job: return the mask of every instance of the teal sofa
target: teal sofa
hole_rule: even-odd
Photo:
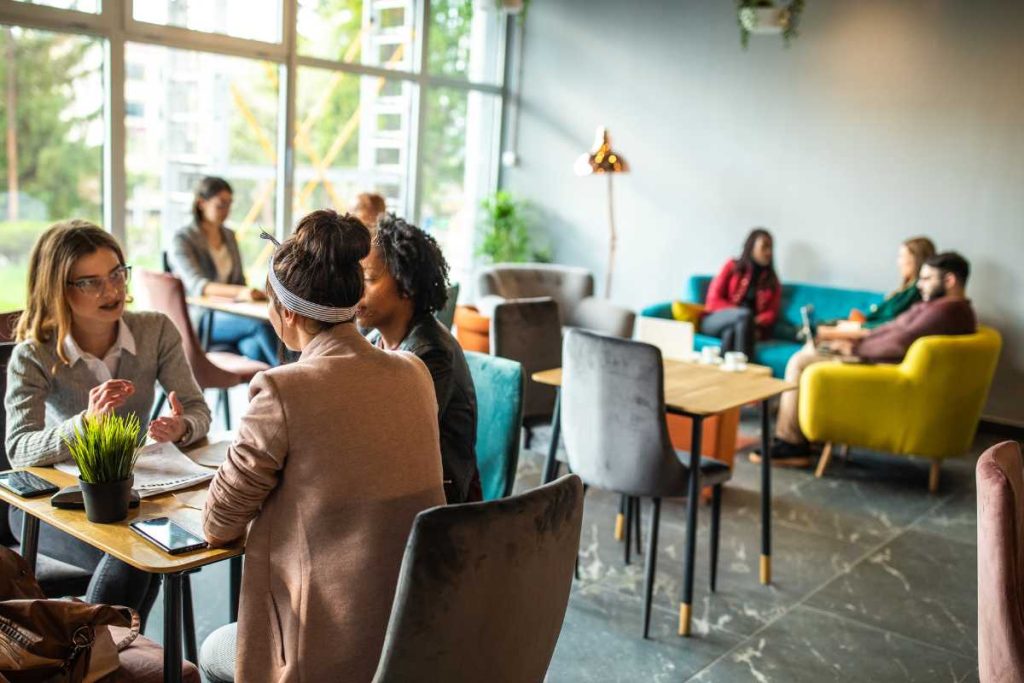
[[[804,283],[783,283],[780,315],[770,339],[758,342],[753,362],[771,367],[774,376],[783,378],[787,361],[802,345],[803,341],[796,338],[801,325],[801,307],[810,303],[814,308],[814,317],[817,321],[846,318],[853,307],[865,312],[873,304],[879,303],[884,297],[883,293],[868,291],[836,288]],[[708,275],[695,275],[689,279],[687,296],[684,301],[704,304],[712,277]],[[641,312],[641,316],[672,319],[671,301],[645,307]],[[694,349],[698,351],[705,346],[721,344],[718,338],[695,333]]]

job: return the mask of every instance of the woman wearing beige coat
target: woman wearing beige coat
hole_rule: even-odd
[[[241,537],[249,523],[234,663],[230,646],[231,626],[214,633],[203,647],[202,666],[211,680],[268,681],[370,681],[374,673],[386,630],[404,547],[416,513],[444,502],[436,404],[431,378],[425,366],[412,354],[381,351],[365,341],[351,321],[363,289],[359,261],[369,252],[369,233],[357,219],[322,210],[304,218],[293,235],[276,252],[269,271],[270,317],[276,332],[290,349],[302,352],[298,362],[268,370],[251,382],[249,407],[227,459],[212,482],[204,514],[204,531],[211,544],[223,545]]]

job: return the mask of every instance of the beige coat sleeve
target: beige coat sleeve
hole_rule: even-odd
[[[236,440],[228,451],[227,457],[211,483],[203,515],[204,534],[211,545],[225,545],[243,536],[250,521],[255,518],[263,503],[276,486],[288,452],[288,444],[285,411],[272,378],[261,372],[250,383],[250,406],[241,421]]]

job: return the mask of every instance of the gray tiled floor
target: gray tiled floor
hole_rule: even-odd
[[[977,681],[975,505],[973,467],[976,454],[998,440],[981,435],[971,457],[945,464],[940,494],[928,495],[926,462],[854,451],[849,462],[836,461],[821,481],[811,471],[774,470],[773,586],[763,588],[756,579],[759,551],[759,468],[738,455],[735,475],[724,494],[718,586],[715,594],[708,592],[708,508],[700,509],[693,638],[675,636],[686,520],[681,500],[663,504],[651,640],[641,639],[643,558],[634,553],[630,566],[624,565],[623,548],[612,536],[618,498],[596,489],[587,493],[580,564],[583,578],[574,584],[563,629],[548,675],[548,681],[759,681]],[[227,619],[227,566],[206,568],[193,579],[199,641]],[[536,486],[547,436],[542,430],[521,458],[517,489]],[[162,612],[159,600],[150,620],[148,634],[159,638]],[[756,421],[744,419],[742,430],[756,430]],[[645,505],[643,537],[647,538],[647,509]]]

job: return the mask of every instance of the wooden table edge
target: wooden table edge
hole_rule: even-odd
[[[179,555],[173,555],[152,544],[151,550],[173,564],[157,566],[142,563],[112,545],[93,542],[87,535],[80,532],[78,526],[58,517],[42,516],[36,513],[35,505],[45,502],[49,509],[57,510],[49,504],[49,496],[41,496],[34,498],[23,498],[12,492],[0,487],[0,500],[21,510],[27,515],[31,515],[41,522],[49,525],[137,569],[154,574],[171,574],[186,571],[244,554],[244,546],[238,545],[225,548],[210,549]],[[58,471],[48,467],[30,467],[28,468],[13,468],[13,471],[28,471],[47,480],[57,486],[66,486],[68,483],[54,482],[52,477],[46,476]],[[96,525],[106,527],[121,526],[127,528],[130,522],[153,518],[153,515],[130,511],[128,517],[123,521],[107,525]],[[139,535],[138,540],[145,543],[150,543]],[[81,511],[81,521],[88,522]],[[128,528],[127,533],[136,534]]]

